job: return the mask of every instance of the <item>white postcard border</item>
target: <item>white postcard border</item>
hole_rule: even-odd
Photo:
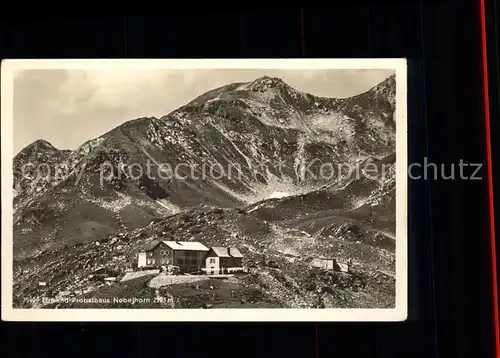
[[[2,298],[1,313],[3,321],[64,321],[87,322],[107,321],[111,322],[128,321],[196,322],[219,321],[226,322],[239,321],[342,322],[405,321],[408,313],[408,290],[407,183],[407,59],[151,59],[44,60],[12,60],[2,60],[1,73],[1,92],[2,214]],[[396,304],[394,309],[290,309],[286,308],[264,309],[156,309],[20,309],[12,307],[13,281],[13,173],[12,169],[13,151],[13,121],[14,75],[16,71],[32,69],[53,69],[110,70],[137,68],[143,70],[166,69],[294,69],[300,70],[313,69],[394,69],[396,73],[396,259]]]

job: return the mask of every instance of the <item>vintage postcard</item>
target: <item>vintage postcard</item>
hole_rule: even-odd
[[[7,60],[2,63],[1,93],[2,179],[2,320],[10,321],[401,321],[407,318],[407,84],[405,59],[261,59],[257,60]]]

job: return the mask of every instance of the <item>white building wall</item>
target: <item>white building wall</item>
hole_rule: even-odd
[[[142,252],[138,254],[138,267],[143,267],[147,266],[146,257],[146,253],[144,252]]]

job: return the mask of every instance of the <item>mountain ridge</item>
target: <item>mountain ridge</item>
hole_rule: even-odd
[[[385,126],[379,107],[374,115],[372,102],[350,103],[356,98],[373,97],[377,92],[390,99],[395,90],[392,76],[366,92],[345,100],[325,99],[323,104],[318,102],[318,98],[298,91],[280,79],[264,76],[251,82],[230,84],[208,92],[162,118],[145,117],[128,121],[100,136],[86,142],[73,151],[59,151],[45,141],[39,141],[19,153],[16,158],[23,157],[30,147],[45,149],[49,161],[63,169],[58,177],[38,178],[28,184],[15,176],[16,202],[15,200],[16,226],[23,230],[32,219],[31,203],[41,199],[37,204],[45,207],[51,196],[63,195],[69,190],[86,202],[109,200],[120,203],[124,195],[148,204],[152,211],[145,215],[143,208],[136,207],[147,219],[202,204],[230,207],[240,207],[272,197],[277,192],[295,193],[308,192],[332,180],[303,179],[297,162],[319,157],[323,162],[334,159],[339,163],[349,161],[351,157],[369,154],[386,155],[395,149],[390,147],[394,140],[393,126]],[[218,180],[201,180],[151,179],[144,175],[132,181],[117,170],[119,165],[152,162],[158,169],[164,162],[173,166],[187,163],[197,168],[205,161],[225,168],[236,163],[241,176],[236,179],[224,177]],[[355,111],[369,114],[362,121],[343,116],[342,112]],[[104,181],[96,175],[104,163],[111,164],[112,175],[108,172]],[[78,179],[79,188],[70,186],[71,178]],[[282,172],[275,169],[279,163],[285,163]],[[355,132],[363,132],[364,136],[355,136]],[[67,187],[57,189],[62,182]],[[53,189],[52,194],[42,196]],[[301,110],[306,103],[309,108]],[[28,215],[28,221],[21,220]]]
[[[298,92],[295,88],[289,85],[284,81],[281,78],[264,75],[253,81],[247,82],[237,82],[222,86],[208,91],[182,106],[172,111],[171,113],[175,112],[179,109],[194,103],[199,97],[203,97],[212,92],[227,88],[242,86],[269,79],[273,80],[274,79]],[[386,83],[395,82],[395,74],[389,76],[384,80],[365,91],[358,94],[346,97],[330,97],[318,96],[305,92],[301,92],[307,95],[309,95],[315,98],[326,99],[337,99],[341,100],[361,96],[374,90],[380,87],[386,87]],[[38,139],[28,144],[17,153],[14,157],[16,157],[30,148],[39,145],[49,146],[60,151],[74,151],[70,149],[60,149],[56,147],[49,141],[45,139]],[[130,124],[130,122],[148,120],[156,120],[168,118],[169,114],[158,118],[156,117],[141,117],[127,121],[108,131],[95,138],[103,137],[115,129],[124,125]],[[76,150],[87,142],[85,142],[75,149]]]

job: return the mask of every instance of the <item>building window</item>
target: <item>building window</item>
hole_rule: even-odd
[[[148,260],[147,261],[148,266],[149,265],[153,265],[154,264],[154,260],[150,260],[152,259]]]
[[[210,259],[209,263],[214,264],[216,260],[214,259],[216,258],[210,258],[209,261]]]
[[[148,256],[151,257],[153,256],[153,252],[148,252]]]

